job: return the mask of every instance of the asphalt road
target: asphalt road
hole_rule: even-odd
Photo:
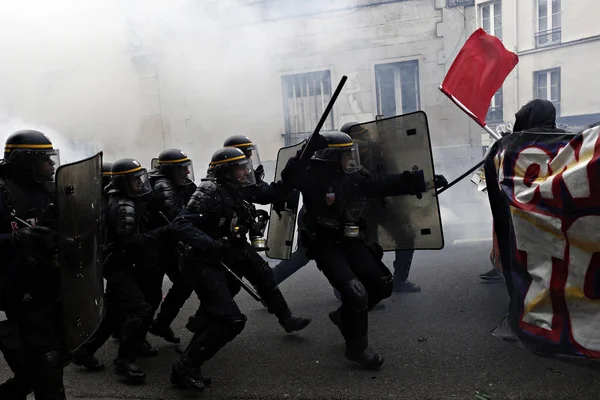
[[[148,382],[140,387],[123,384],[112,372],[112,360],[116,354],[116,343],[111,340],[97,355],[109,367],[101,373],[91,373],[74,366],[66,367],[65,378],[68,398],[111,399],[185,399],[193,398],[234,399],[474,399],[478,392],[492,399],[598,399],[600,395],[600,371],[534,355],[518,345],[494,337],[490,333],[505,315],[508,299],[503,283],[483,283],[477,275],[489,269],[489,230],[467,231],[460,228],[446,229],[446,247],[440,251],[416,252],[410,279],[422,286],[422,293],[396,294],[384,302],[386,308],[370,313],[370,341],[384,356],[386,361],[380,372],[363,371],[345,359],[342,338],[326,315],[339,304],[326,280],[312,262],[280,286],[294,312],[312,317],[314,321],[301,333],[288,335],[262,306],[243,292],[237,300],[248,318],[245,331],[205,365],[204,373],[214,379],[211,388],[201,395],[173,388],[168,381],[171,365],[176,356],[172,345],[152,336],[149,340],[161,350],[157,358],[139,360],[149,377]],[[198,303],[194,298],[187,303],[173,326],[186,343],[192,335],[183,326]],[[6,379],[9,373],[3,362],[0,366],[0,378]],[[386,261],[391,262],[391,254],[386,254]]]

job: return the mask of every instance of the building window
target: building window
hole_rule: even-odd
[[[560,68],[534,72],[534,98],[548,100],[552,102],[556,108],[557,112],[557,116],[560,115]]]
[[[375,66],[376,93],[377,109],[378,114],[388,117],[404,114],[416,111],[420,109],[419,73],[417,60],[380,64]]]
[[[489,34],[495,36],[501,40],[502,40],[502,6],[501,2],[494,2],[480,5],[481,19],[481,24],[483,29]]]
[[[314,130],[331,97],[332,92],[331,85],[331,76],[329,70],[289,75],[282,76],[282,82],[284,109],[285,127],[285,145],[287,146],[295,144],[309,137]],[[331,112],[321,130],[324,131],[333,130],[333,115]]]
[[[537,0],[538,4],[537,10],[538,16],[538,31],[535,35],[535,42],[537,47],[560,43],[561,41],[561,0]]]
[[[492,98],[485,122],[492,123],[498,123],[503,121],[503,91],[501,86],[497,92],[496,92]]]

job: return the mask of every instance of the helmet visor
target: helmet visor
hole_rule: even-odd
[[[232,167],[232,176],[234,180],[242,186],[248,186],[256,184],[256,178],[254,172],[252,160],[250,158],[246,158]]]
[[[360,171],[362,167],[361,167],[359,151],[358,145],[355,142],[352,147],[344,150],[341,155],[341,165],[344,172],[349,173],[354,173]]]
[[[60,157],[58,149],[53,149],[53,150],[41,152],[35,155],[34,177],[36,181],[43,183],[44,182],[48,182],[54,180],[54,177],[56,170],[60,165]]]
[[[151,192],[151,185],[147,173],[146,169],[142,169],[135,172],[124,176],[125,186],[127,193],[130,197],[137,197],[145,195]]]
[[[241,148],[246,156],[247,157],[251,159],[252,163],[255,167],[261,166],[261,162],[257,145],[253,144],[252,145],[242,148]]]
[[[190,160],[184,162],[173,165],[173,178],[176,184],[180,186],[188,185],[194,183],[195,181],[193,165],[192,161]]]

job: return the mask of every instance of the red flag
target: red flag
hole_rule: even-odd
[[[471,116],[475,121],[483,127],[492,97],[502,85],[508,75],[518,63],[518,56],[507,50],[499,39],[486,33],[483,29],[479,28],[469,38],[464,45],[451,66],[441,86],[440,90]]]

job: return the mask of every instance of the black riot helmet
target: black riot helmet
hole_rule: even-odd
[[[247,136],[241,135],[234,135],[226,139],[222,147],[234,147],[242,150],[245,155],[252,160],[253,166],[258,167],[261,163],[258,148]]]
[[[21,130],[10,135],[6,141],[4,152],[4,161],[11,165],[11,169],[16,176],[27,179],[32,179],[40,183],[48,182],[52,181],[55,171],[55,165],[60,165],[59,153],[57,149],[54,149],[51,140],[41,132],[33,130]]]
[[[112,179],[112,167],[113,163],[107,162],[103,162],[102,167],[102,187],[104,188],[110,184]]]
[[[142,167],[140,163],[136,160],[131,158],[124,158],[114,162],[111,169],[112,177],[112,184],[115,190],[130,197],[138,197],[150,193],[151,188],[146,169]]]
[[[360,159],[357,145],[348,134],[337,131],[329,131],[320,134],[324,141],[325,147],[315,152],[312,158],[316,160],[338,165],[347,173],[352,173],[360,171],[361,169]]]
[[[356,135],[361,135],[369,132],[361,126],[359,122],[346,122],[340,129],[341,132],[351,135],[354,138],[356,138]]]
[[[193,167],[192,162],[182,150],[173,148],[164,150],[161,152],[156,160],[156,167],[161,174],[173,181],[175,185],[182,186],[192,184],[194,180]]]
[[[215,152],[212,157],[209,167],[209,174],[213,176],[218,180],[241,186],[247,186],[256,184],[256,180],[251,159],[246,156],[240,148],[230,147],[225,147]]]

